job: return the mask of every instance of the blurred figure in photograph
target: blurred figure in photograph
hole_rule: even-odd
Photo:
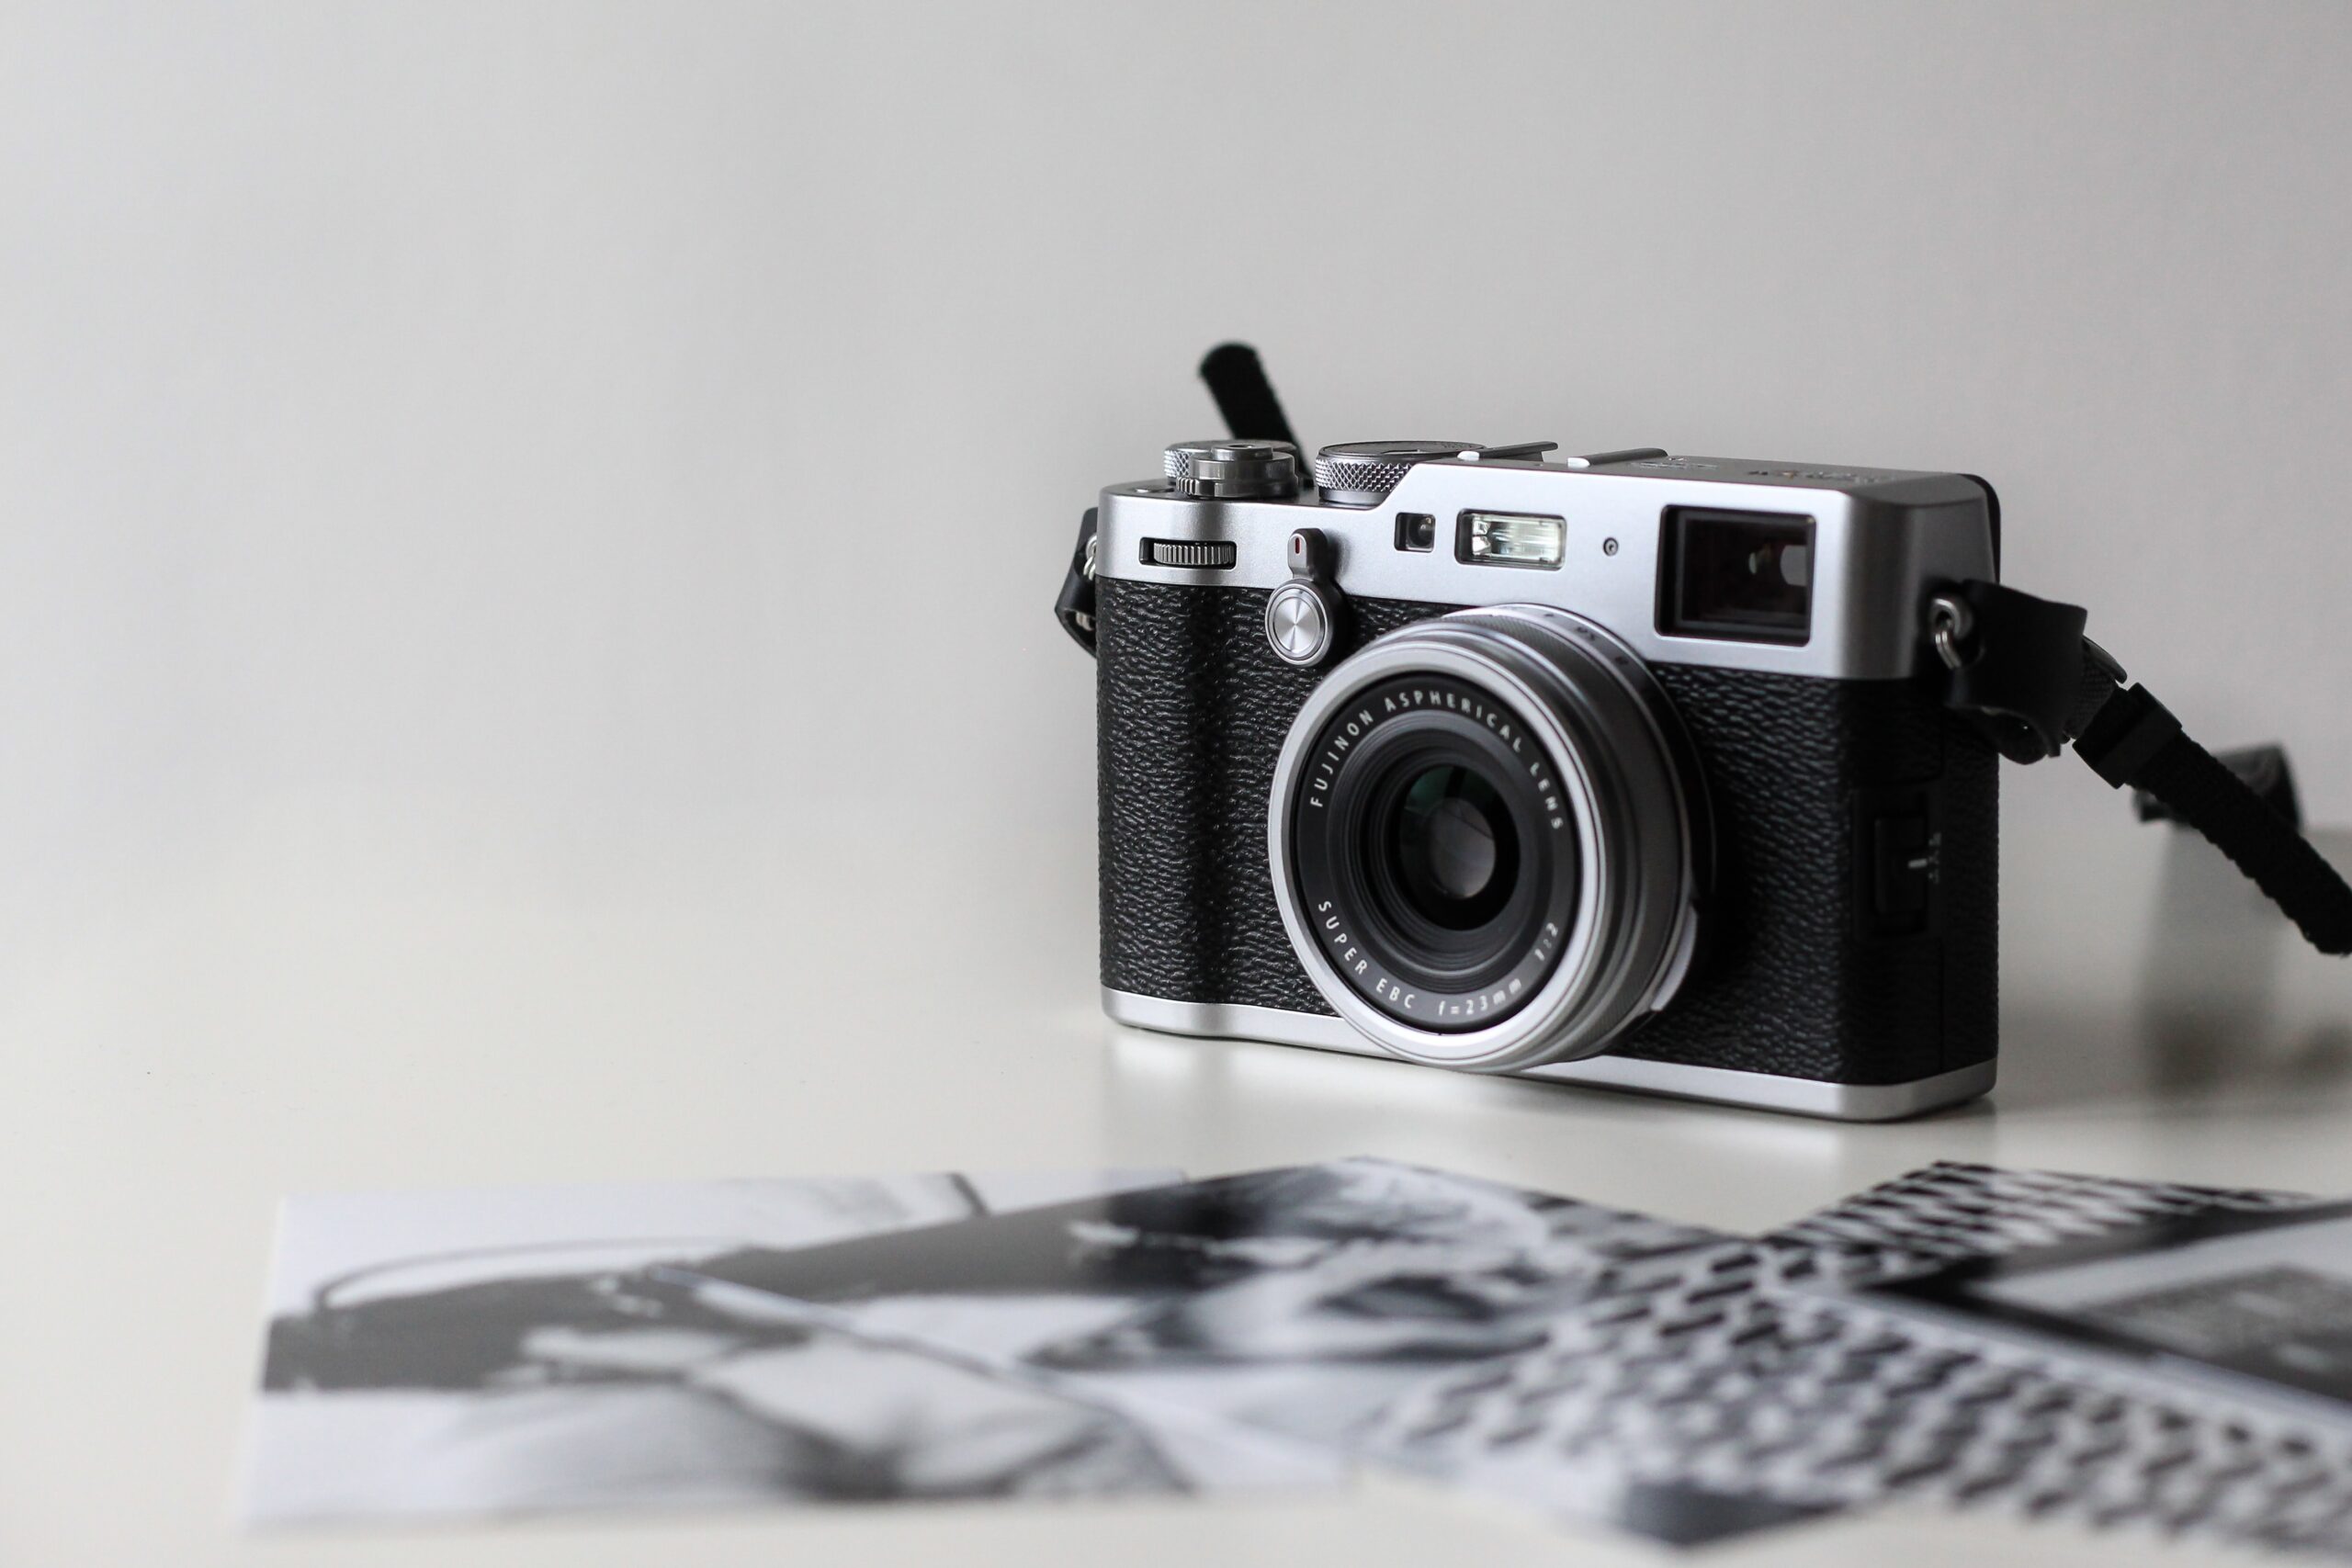
[[[1346,1442],[1419,1383],[1465,1362],[1508,1358],[1546,1344],[1565,1312],[1601,1292],[1639,1292],[1645,1278],[1676,1279],[1725,1237],[1494,1184],[1379,1160],[1346,1160],[1140,1191],[785,1253],[712,1258],[695,1271],[778,1298],[828,1303],[864,1328],[965,1348],[1115,1400],[1151,1402],[1324,1444]]]
[[[509,1512],[586,1506],[1181,1492],[1186,1483],[1142,1429],[1109,1410],[1050,1395],[1007,1377],[810,1324],[752,1319],[715,1307],[667,1271],[706,1247],[626,1243],[417,1260],[336,1281],[309,1311],[278,1316],[268,1332],[263,1421],[274,1444],[317,1453],[317,1469],[287,1496],[287,1465],[277,1466],[283,1512]]]

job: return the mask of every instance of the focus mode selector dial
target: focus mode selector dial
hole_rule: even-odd
[[[1199,499],[1283,499],[1295,495],[1300,488],[1298,453],[1286,442],[1230,439],[1183,442],[1166,448],[1163,468],[1174,492]]]
[[[1270,595],[1264,615],[1264,630],[1271,650],[1284,662],[1303,668],[1317,665],[1328,657],[1337,641],[1345,599],[1333,581],[1334,550],[1329,538],[1319,529],[1305,528],[1293,531],[1286,554],[1293,575],[1289,581],[1276,587]]]

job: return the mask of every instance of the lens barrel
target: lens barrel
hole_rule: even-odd
[[[1374,1042],[1408,1059],[1475,1070],[1507,1071],[1596,1054],[1669,997],[1689,965],[1708,846],[1703,794],[1672,705],[1637,658],[1602,629],[1566,611],[1510,604],[1438,616],[1383,637],[1338,666],[1302,706],[1279,756],[1268,809],[1270,866],[1283,921],[1300,963],[1331,1008]]]

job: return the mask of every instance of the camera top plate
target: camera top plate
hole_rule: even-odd
[[[1102,491],[1096,575],[1119,581],[1271,591],[1291,581],[1287,540],[1301,525],[1322,529],[1334,546],[1333,586],[1347,595],[1461,606],[1533,602],[1572,610],[1602,625],[1645,660],[1849,680],[1906,678],[1925,671],[1931,658],[1923,620],[1927,598],[1954,582],[1996,577],[1988,491],[1963,474],[1665,454],[1651,448],[1555,463],[1502,455],[1525,449],[1462,447],[1476,457],[1420,458],[1407,465],[1388,491],[1369,504],[1336,504],[1314,489],[1273,500],[1196,499],[1178,494],[1164,479],[1114,485]],[[1808,521],[1810,626],[1802,641],[1768,642],[1661,630],[1661,570],[1671,555],[1669,523],[1678,513],[1695,509]],[[1399,518],[1434,519],[1436,538],[1453,538],[1456,521],[1476,513],[1560,520],[1563,546],[1558,566],[1508,570],[1461,558],[1448,547],[1406,547]],[[1220,567],[1156,565],[1153,544],[1217,543]]]

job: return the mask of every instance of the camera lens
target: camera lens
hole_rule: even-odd
[[[1492,684],[1415,670],[1368,684],[1320,728],[1309,753],[1313,769],[1295,810],[1292,856],[1301,889],[1334,925],[1344,983],[1364,989],[1374,1005],[1441,1032],[1471,1031],[1517,1010],[1532,998],[1562,953],[1579,895],[1577,823],[1562,804],[1563,780],[1524,721]]]
[[[1335,669],[1301,708],[1278,759],[1268,818],[1275,891],[1295,953],[1332,1010],[1378,1043],[1414,1060],[1500,1071],[1593,1054],[1679,985],[1703,854],[1704,808],[1670,705],[1639,662],[1605,633],[1568,613],[1528,605],[1436,616],[1378,640]]]
[[[1517,837],[1496,785],[1472,768],[1443,762],[1414,773],[1385,813],[1377,851],[1394,869],[1399,889],[1413,914],[1448,931],[1467,931],[1487,924],[1500,910],[1517,882]]]

